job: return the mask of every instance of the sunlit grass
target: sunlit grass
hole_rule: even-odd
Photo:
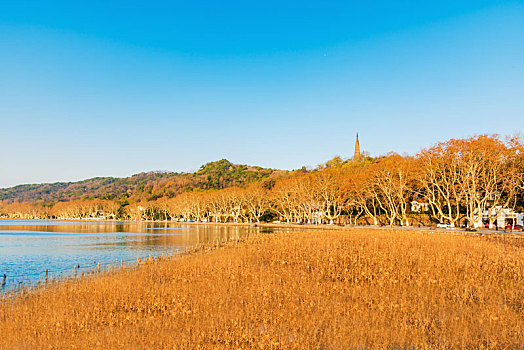
[[[190,255],[141,263],[140,268],[108,273],[34,292],[2,303],[0,314],[0,348],[295,348],[299,349],[322,348],[518,348],[524,346],[524,249],[519,238],[495,239],[478,237],[452,236],[390,230],[351,230],[347,231],[316,231],[256,236],[218,249],[205,249]]]

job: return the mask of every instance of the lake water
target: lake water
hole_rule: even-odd
[[[160,255],[183,250],[201,243],[245,237],[250,235],[273,232],[272,228],[214,225],[198,225],[164,222],[155,223],[70,221],[20,220],[0,220],[0,284],[2,280],[2,274],[6,275],[5,284],[1,287],[3,291],[11,290],[22,284],[34,285],[45,278],[45,269],[49,270],[49,278],[59,278],[73,275],[75,266],[80,265],[78,273],[96,270],[99,262],[102,270],[110,265],[119,266],[122,259],[129,265],[136,264],[137,258]]]

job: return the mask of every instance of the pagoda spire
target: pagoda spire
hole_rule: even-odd
[[[359,144],[358,133],[357,131],[356,138],[355,147],[354,156],[353,160],[356,162],[359,162],[361,159],[360,147]]]

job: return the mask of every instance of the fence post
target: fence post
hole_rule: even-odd
[[[48,269],[46,269],[45,272],[45,283],[49,282],[48,281]]]
[[[2,286],[5,286],[6,284],[6,278],[7,278],[6,274],[3,274],[2,282]]]
[[[100,272],[100,263],[99,261],[97,269],[99,274]]]

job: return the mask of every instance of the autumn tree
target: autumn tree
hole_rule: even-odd
[[[270,204],[268,190],[260,184],[256,183],[250,186],[245,190],[244,195],[244,201],[247,213],[250,221],[255,221],[259,224],[261,216],[270,208]]]

